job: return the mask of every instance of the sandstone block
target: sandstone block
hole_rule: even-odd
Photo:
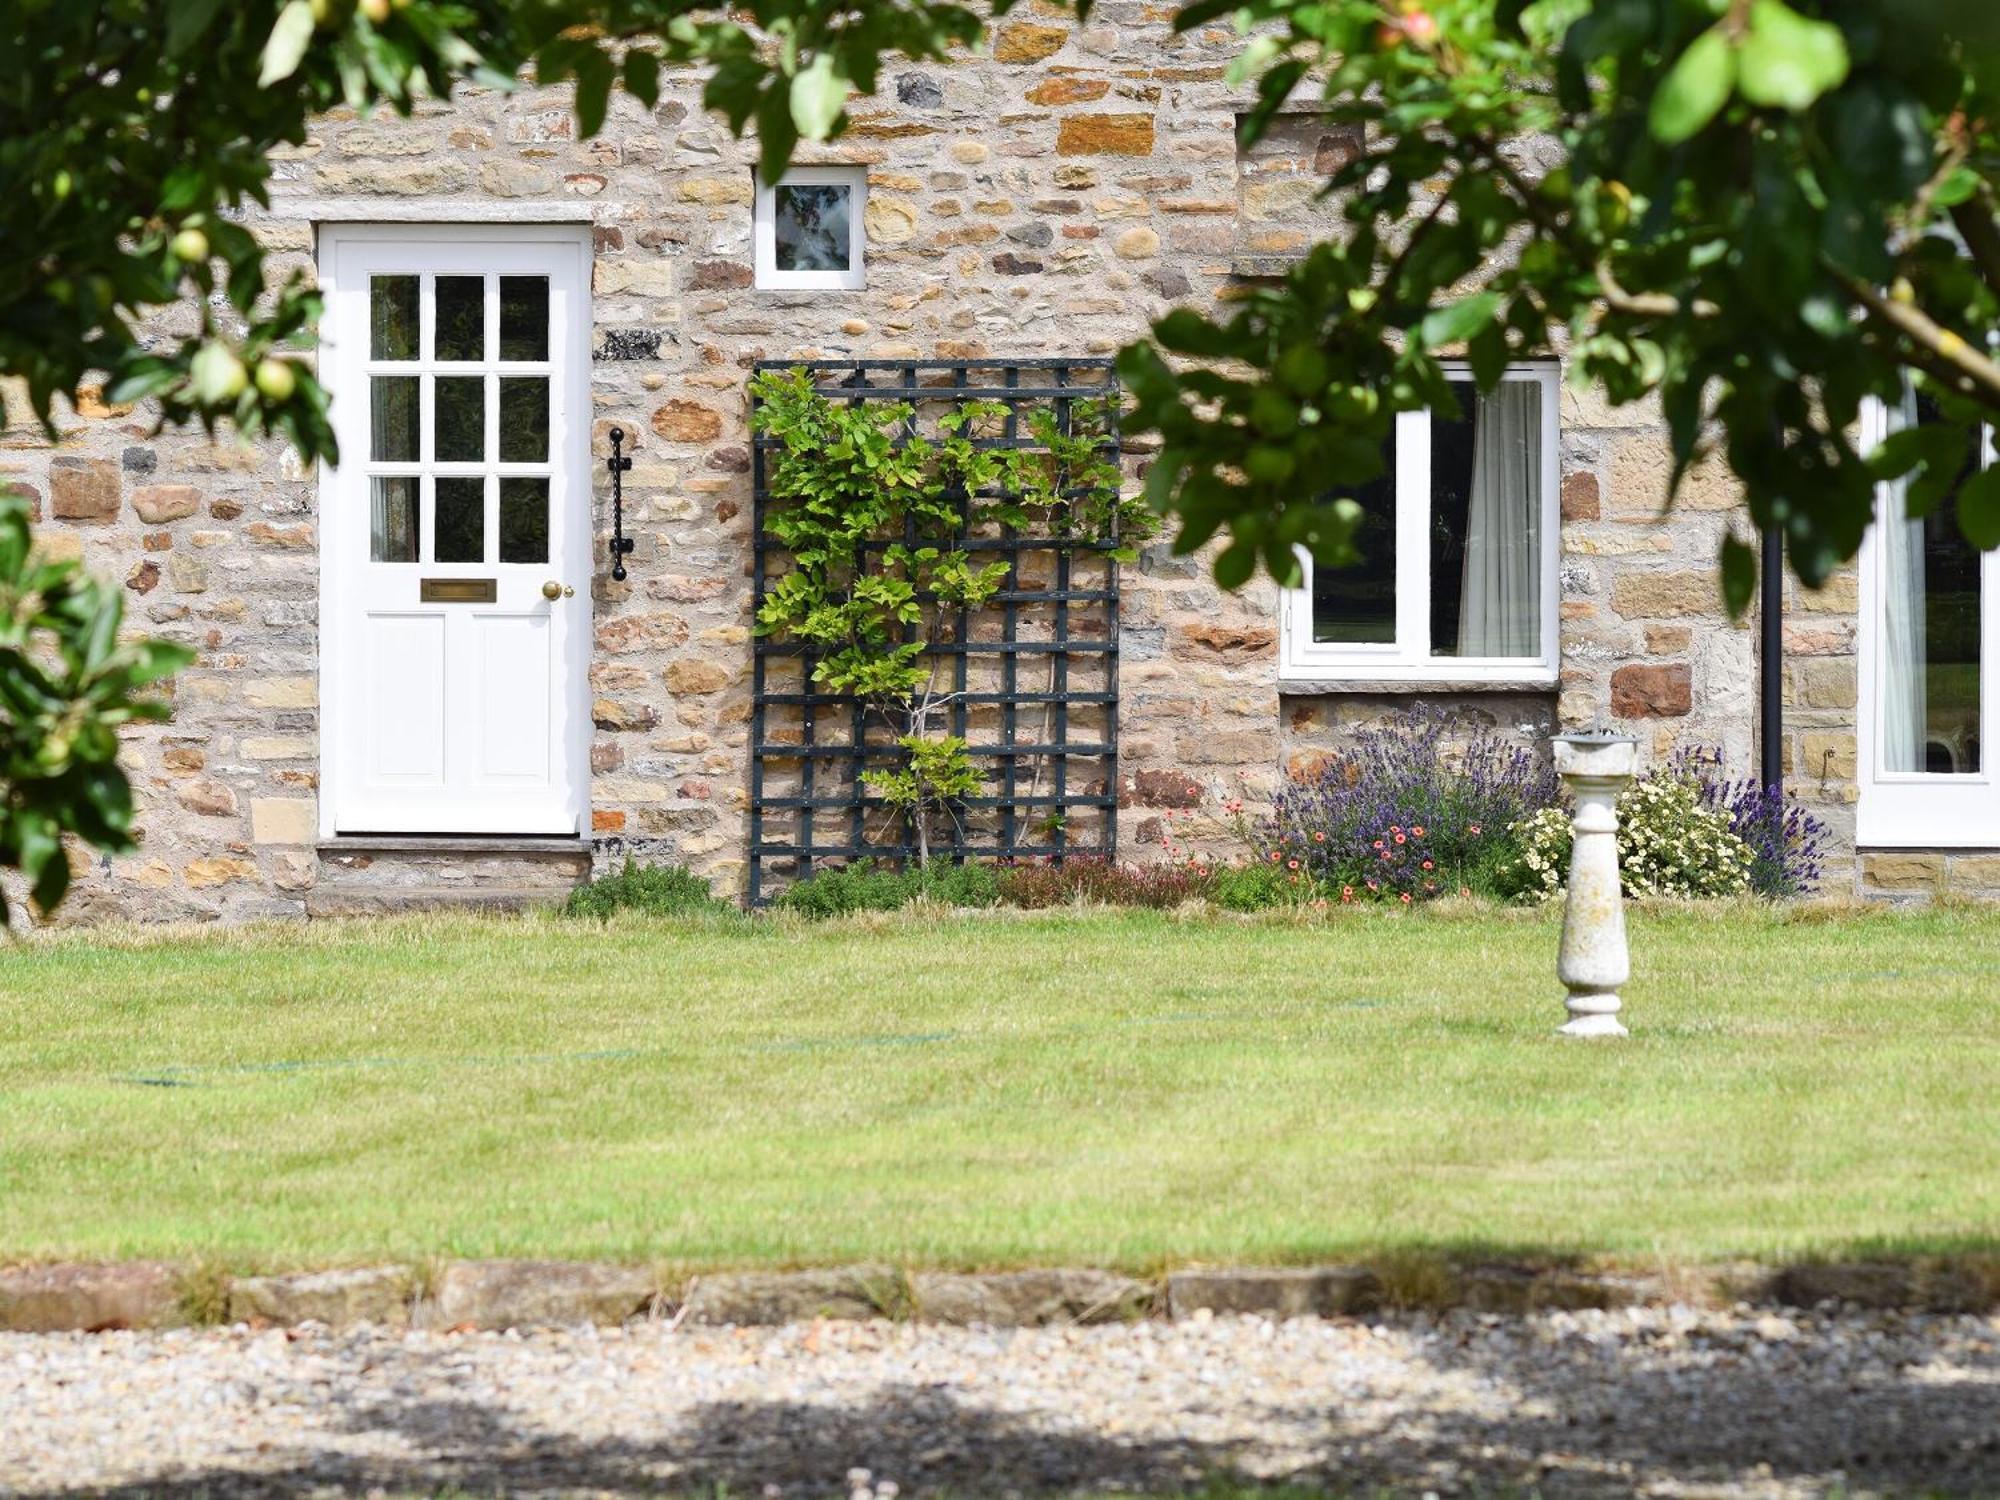
[[[225,784],[205,778],[188,781],[177,790],[176,797],[182,806],[195,813],[210,816],[231,816],[237,812],[238,803],[235,791]]]
[[[168,554],[167,575],[170,588],[177,594],[196,594],[206,592],[210,580],[206,563],[186,553],[174,552]]]
[[[317,803],[313,799],[295,798],[252,798],[251,804],[252,842],[260,844],[310,844],[317,837]]]
[[[194,515],[199,505],[200,492],[192,486],[180,483],[139,486],[132,493],[132,505],[142,520],[149,524],[157,525]]]
[[[910,1300],[909,1289],[900,1271],[888,1266],[864,1265],[839,1269],[784,1273],[764,1272],[702,1276],[689,1287],[684,1312],[688,1321],[699,1325],[772,1325],[817,1319],[867,1320],[904,1311]]]
[[[445,1269],[438,1281],[434,1303],[421,1311],[422,1320],[434,1326],[488,1329],[623,1322],[650,1313],[659,1298],[656,1278],[644,1268],[581,1262],[495,1260],[454,1262]]]
[[[720,435],[723,424],[722,414],[713,408],[691,399],[675,398],[667,401],[654,411],[650,420],[651,427],[660,436],[669,442],[696,443],[711,441]]]
[[[1851,571],[1834,575],[1826,580],[1822,588],[1817,590],[1802,588],[1797,591],[1797,602],[1800,608],[1808,612],[1852,614],[1858,612],[1858,576]]]
[[[1374,1273],[1363,1267],[1300,1268],[1186,1271],[1170,1274],[1167,1280],[1168,1305],[1174,1319],[1183,1319],[1198,1311],[1238,1315],[1259,1315],[1276,1318],[1343,1316],[1370,1311],[1380,1305],[1382,1285]]]
[[[91,523],[103,523],[117,519],[121,499],[121,469],[113,460],[62,457],[53,460],[49,477],[51,512],[54,518]]]
[[[1119,233],[1112,242],[1114,252],[1119,258],[1129,260],[1141,260],[1156,257],[1160,251],[1160,237],[1151,227],[1135,226]]]
[[[1843,709],[1855,707],[1857,699],[1856,658],[1829,656],[1801,660],[1793,664],[1792,669],[1796,700],[1799,706],[1810,708]]]
[[[1027,91],[1026,97],[1029,102],[1049,107],[1056,107],[1093,101],[1103,97],[1110,90],[1107,80],[1059,76],[1051,78]]]
[[[1684,716],[1691,711],[1691,670],[1685,663],[1664,665],[1632,664],[1618,668],[1611,677],[1611,712],[1621,718]]]
[[[1613,582],[1612,607],[1626,619],[1690,616],[1721,616],[1723,611],[1718,580],[1712,571],[1625,572]]]
[[[1942,888],[1946,871],[1946,857],[1941,854],[1915,853],[1869,853],[1862,857],[1862,875],[1865,884],[1887,891],[1936,891]]]
[[[1561,518],[1565,521],[1588,521],[1600,519],[1600,492],[1596,475],[1589,472],[1574,472],[1563,476],[1560,493]]]
[[[1667,504],[1673,459],[1669,438],[1662,431],[1648,430],[1620,437],[1613,446],[1610,482],[1609,512],[1613,518],[1648,521],[1657,519]],[[1719,456],[1711,455],[1696,463],[1682,478],[1678,492],[1672,497],[1675,508],[1693,511],[1717,511],[1730,509],[1742,502],[1740,483]]]
[[[1063,156],[1110,155],[1129,156],[1150,156],[1154,148],[1155,132],[1154,119],[1150,114],[1119,113],[1065,116],[1059,124],[1056,153]]]
[[[1148,1313],[1155,1299],[1155,1288],[1146,1282],[1095,1270],[1062,1270],[1058,1269],[979,1275],[921,1272],[911,1278],[911,1294],[917,1320],[935,1323],[1013,1327],[1130,1322]]]
[[[317,705],[317,681],[312,677],[295,676],[257,679],[249,683],[244,690],[245,700],[254,707],[278,709],[311,708]]]
[[[750,204],[753,195],[751,183],[747,173],[739,177],[721,178],[694,177],[683,179],[678,186],[677,194],[683,201],[711,206]]]
[[[1852,732],[1806,733],[1802,739],[1805,776],[1817,780],[1853,780],[1856,774],[1856,739]]]
[[[231,1282],[228,1293],[228,1316],[232,1322],[259,1320],[285,1327],[313,1321],[337,1328],[364,1322],[394,1327],[408,1324],[415,1281],[412,1269],[404,1264],[284,1275],[237,1278]]]
[[[915,205],[903,199],[870,195],[863,213],[864,228],[868,241],[875,244],[900,244],[912,238],[916,231],[917,213]]]
[[[93,1332],[116,1329],[157,1327],[179,1321],[177,1277],[169,1266],[152,1262],[130,1262],[106,1265],[66,1264],[0,1269],[0,1328],[12,1332]]]
[[[672,662],[665,670],[665,682],[670,691],[677,695],[702,695],[720,691],[734,681],[734,674],[722,665],[711,661],[697,659]]]
[[[623,294],[654,298],[667,297],[673,293],[673,262],[669,260],[601,259],[596,262],[593,274],[593,289],[598,295],[610,296]]]
[[[1277,641],[1277,628],[1269,626],[1212,622],[1181,625],[1176,633],[1181,641],[1190,647],[1234,660],[1255,659],[1271,649]]]
[[[1041,61],[1059,51],[1069,38],[1069,28],[1018,22],[1003,26],[995,39],[993,53],[994,61],[1005,64],[1023,64]]]
[[[257,867],[252,861],[232,856],[218,856],[192,860],[184,867],[183,876],[188,886],[197,889],[206,889],[237,882],[256,880],[258,873]]]
[[[1192,808],[1201,801],[1201,787],[1194,777],[1176,770],[1155,769],[1137,772],[1127,779],[1125,790],[1120,799],[1121,805],[1164,808]]]
[[[1974,893],[2000,889],[2000,855],[1957,855],[1950,857],[1948,864],[1947,882],[1950,888],[1958,892]]]

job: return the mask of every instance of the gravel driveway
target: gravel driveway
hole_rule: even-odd
[[[705,1330],[661,1325],[506,1334],[206,1330],[139,1334],[0,1336],[0,1493],[235,1497],[306,1492],[647,1493],[719,1487],[739,1497],[851,1493],[861,1500],[939,1491],[1030,1496],[1084,1489],[1178,1490],[1209,1480],[1288,1480],[1337,1490],[1520,1494],[1794,1495],[1918,1490],[2000,1494],[2000,1319],[1887,1315],[1783,1317],[1672,1308],[1495,1319],[1468,1315],[1366,1322],[1221,1318],[1097,1328],[1005,1332],[881,1323]]]

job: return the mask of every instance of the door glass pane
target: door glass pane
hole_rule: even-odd
[[[779,185],[773,192],[775,268],[782,271],[850,270],[850,239],[851,189],[843,184]]]
[[[418,376],[375,376],[370,381],[371,409],[371,458],[377,462],[414,461],[419,458],[418,405]]]
[[[419,329],[419,278],[413,275],[372,276],[370,290],[370,357],[379,360],[415,359],[418,355]]]
[[[542,563],[548,560],[549,502],[549,480],[545,477],[505,477],[500,480],[500,561],[512,563]]]
[[[435,358],[442,361],[475,361],[485,358],[484,297],[484,278],[476,276],[438,276],[435,282]]]
[[[483,562],[485,558],[485,482],[482,478],[450,477],[435,480],[435,535],[434,558],[437,562]]]
[[[1980,437],[1970,433],[1964,463],[1951,492],[1922,520],[1885,516],[1878,536],[1884,592],[1882,671],[1882,744],[1885,771],[1960,775],[1981,772],[1983,756],[1980,731],[1981,701],[1982,555],[1963,538],[1958,519],[1959,490],[1981,464]],[[1934,405],[1922,400],[1917,417],[1927,423],[1939,419]]]
[[[1483,397],[1472,382],[1452,382],[1462,415],[1433,412],[1429,535],[1431,572],[1430,631],[1433,657],[1531,658],[1540,656],[1543,488],[1542,389],[1536,382],[1506,381]]]
[[[378,562],[415,562],[419,560],[417,480],[414,476],[374,477],[372,482],[371,533],[371,560]]]
[[[500,280],[500,360],[546,360],[549,356],[548,331],[549,285],[548,278],[503,276]]]
[[[549,382],[544,377],[505,377],[500,380],[500,460],[508,462],[546,462],[549,452]]]
[[[467,377],[436,377],[433,414],[435,459],[440,462],[475,462],[484,458],[484,408],[485,378],[477,376]]]
[[[1363,508],[1363,518],[1353,541],[1362,558],[1356,565],[1341,568],[1313,567],[1312,612],[1313,641],[1335,643],[1394,643],[1396,636],[1396,528],[1395,495],[1396,441],[1393,430],[1384,447],[1384,473],[1365,485],[1343,488],[1327,498],[1349,495]]]

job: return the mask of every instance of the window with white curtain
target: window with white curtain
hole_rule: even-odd
[[[1909,516],[1907,486],[1900,482],[1883,486],[1861,556],[1857,838],[1866,846],[1979,846],[2000,843],[2000,788],[1991,768],[1991,732],[1995,717],[1992,666],[2000,646],[2000,555],[1983,554],[1964,538],[1959,526],[1956,486],[1924,516]],[[1936,419],[1934,407],[1911,394],[1895,409],[1878,408],[1870,415],[1870,442],[1900,428]],[[1960,481],[1995,460],[1991,429],[1967,446]]]
[[[1364,513],[1355,541],[1361,561],[1341,568],[1315,567],[1308,556],[1305,580],[1283,598],[1281,676],[1294,680],[1554,682],[1557,668],[1556,562],[1558,535],[1558,372],[1553,365],[1512,368],[1494,390],[1481,394],[1466,369],[1449,369],[1460,410],[1401,413],[1386,449],[1383,476],[1350,492]]]

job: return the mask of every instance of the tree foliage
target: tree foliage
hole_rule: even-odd
[[[1977,425],[2000,414],[2000,369],[1989,352],[2000,306],[1999,9],[1984,0],[1189,0],[1175,16],[1181,30],[1234,24],[1244,38],[1236,76],[1258,94],[1243,134],[1253,141],[1280,110],[1310,110],[1365,131],[1365,149],[1328,184],[1344,205],[1345,231],[1223,317],[1176,311],[1122,358],[1142,416],[1164,439],[1150,493],[1182,518],[1184,550],[1227,532],[1217,574],[1235,584],[1260,565],[1289,577],[1300,544],[1332,562],[1348,559],[1357,513],[1330,494],[1371,476],[1395,411],[1451,403],[1439,360],[1460,353],[1487,384],[1508,360],[1560,350],[1615,400],[1660,399],[1680,472],[1712,447],[1745,479],[1755,521],[1782,526],[1800,577],[1815,583],[1857,548],[1879,478],[1909,476],[1914,510],[1936,503]],[[267,285],[260,251],[235,211],[266,198],[273,147],[302,141],[313,113],[335,105],[403,110],[462,81],[572,80],[582,131],[600,128],[616,88],[650,106],[668,69],[701,68],[705,100],[739,131],[756,130],[765,172],[781,169],[799,138],[838,135],[850,89],[873,90],[884,58],[945,59],[1014,2],[756,0],[744,7],[633,0],[18,0],[0,27],[0,179],[12,220],[0,247],[0,373],[22,376],[39,415],[101,373],[114,400],[153,396],[167,417],[279,432],[308,457],[333,456],[323,392],[287,351],[308,341],[319,306],[306,284]],[[1854,419],[1866,397],[1895,400],[1909,380],[1937,399],[1945,424],[1861,452]],[[2000,477],[1974,481],[1959,502],[1965,534],[1984,547],[2000,542]],[[1721,560],[1731,600],[1748,599],[1752,553],[1733,538]],[[176,336],[142,341],[138,325],[169,303],[184,308]]]
[[[154,641],[121,642],[122,594],[116,586],[88,577],[74,561],[47,562],[33,555],[26,501],[0,493],[0,866],[22,871],[36,905],[47,912],[63,898],[71,876],[63,839],[70,834],[96,848],[114,852],[131,849],[132,794],[118,761],[118,730],[129,721],[167,718],[169,703],[141,691],[184,666],[193,654],[179,645]],[[6,919],[6,899],[0,893],[0,924]]]

